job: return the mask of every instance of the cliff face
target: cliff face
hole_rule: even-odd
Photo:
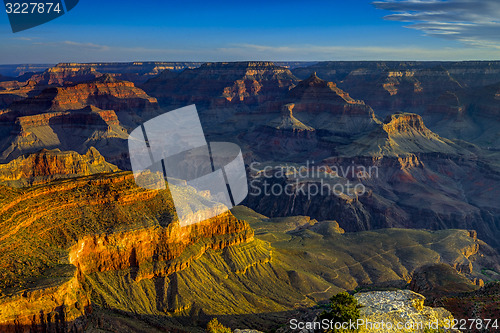
[[[93,235],[81,238],[69,251],[69,262],[78,268],[81,273],[87,274],[136,268],[138,270],[135,275],[135,280],[148,279],[162,275],[169,275],[189,266],[191,261],[201,256],[207,249],[218,250],[234,245],[247,242],[253,239],[253,232],[244,221],[238,221],[229,212],[209,220],[186,227],[181,227],[175,223],[166,228],[156,228],[125,232],[108,235]],[[199,249],[190,255],[185,256],[188,248],[195,249],[198,245]],[[184,254],[184,260],[178,260]]]
[[[198,68],[185,70],[177,75],[161,75],[157,78],[150,80],[143,85],[144,90],[167,105],[186,105],[194,103],[205,108],[224,107],[236,104],[253,105],[274,100],[294,86],[298,81],[288,69],[277,66],[269,62],[240,62],[238,63],[207,63]]]
[[[500,62],[481,62],[326,62],[292,70],[298,77],[305,78],[313,72],[328,80],[333,81],[356,98],[362,99],[376,111],[377,115],[383,117],[395,112],[410,112],[422,115],[429,128],[440,135],[451,139],[455,138],[472,142],[487,147],[498,149],[499,143],[497,139],[498,115],[495,100],[495,86],[500,80]]]
[[[23,94],[9,93],[0,90],[0,108],[3,108],[8,106],[13,103],[13,102],[22,100],[22,99],[26,97],[21,95]]]
[[[103,109],[112,109],[116,111],[139,109],[145,111],[158,107],[156,99],[148,96],[145,92],[138,88],[131,82],[117,80],[110,75],[106,74],[92,81],[69,86],[49,88],[44,90],[37,96],[33,98],[29,98],[22,102],[14,103],[11,107],[13,111],[25,115],[33,114],[33,110],[59,111],[80,109],[90,105]]]
[[[186,68],[195,68],[201,65],[201,63],[189,62],[133,62],[129,63],[60,63],[54,66],[17,68],[13,70],[14,76],[23,76],[17,79],[27,79],[34,82],[39,86],[43,87],[52,86],[63,86],[63,85],[80,83],[93,80],[107,73],[119,79],[133,82],[138,84],[156,76],[165,70],[169,70],[180,71]]]
[[[431,133],[425,126],[423,120],[420,115],[412,114],[396,114],[394,115],[388,116],[384,122],[383,129],[390,135],[394,135],[405,134],[414,131],[422,133],[424,135]]]
[[[93,145],[111,162],[118,163],[120,168],[130,168],[123,156],[127,152],[126,140],[128,136],[128,132],[142,122],[161,113],[156,100],[130,82],[117,80],[109,75],[104,75],[90,82],[61,87],[54,87],[43,90],[40,94],[12,103],[9,108],[0,112],[0,125],[2,129],[0,136],[1,155],[0,160],[7,162],[24,154],[34,152],[44,148],[50,149],[57,148],[64,150],[74,150],[83,155]]]
[[[61,86],[65,84],[73,84],[93,80],[103,75],[91,67],[84,68],[80,67],[75,67],[63,66],[57,65],[57,66],[49,68],[43,72],[38,74],[31,75],[30,81],[33,81],[42,86],[55,85]]]
[[[0,82],[0,108],[4,108],[9,106],[16,101],[20,101],[32,94],[34,94],[42,89],[36,86],[36,82],[32,81],[23,82],[15,81],[7,81],[5,82]]]
[[[372,131],[334,146],[337,156],[321,159],[329,153],[325,138],[317,134],[314,141],[301,140],[302,146],[295,144],[293,150],[299,157],[289,154],[288,162],[264,162],[254,165],[250,173],[251,191],[245,203],[260,213],[273,217],[297,215],[304,215],[321,220],[337,220],[346,231],[356,231],[390,227],[443,229],[448,228],[476,229],[481,237],[497,246],[494,235],[500,232],[496,225],[498,218],[498,205],[492,198],[497,196],[496,185],[498,178],[493,165],[483,164],[476,152],[429,131],[419,115],[402,113],[389,116],[383,124],[377,124]],[[280,143],[293,142],[293,135],[289,133],[285,138],[273,137],[265,142],[255,135],[255,151],[266,144],[275,155],[262,155],[272,161],[286,154],[286,148],[272,144],[280,139]],[[304,169],[303,175],[280,171],[288,165]],[[300,156],[314,156],[314,161],[295,163],[289,161],[300,160]],[[288,191],[276,191],[270,194],[269,189],[273,187]],[[364,190],[358,192],[353,188],[357,185]],[[337,173],[329,174],[323,170],[330,169]],[[367,173],[357,174],[361,170]]]
[[[84,332],[87,325],[87,317],[92,311],[89,300],[82,287],[81,283],[75,278],[68,273],[66,276],[51,276],[57,283],[53,286],[45,286],[36,290],[25,291],[22,296],[0,297],[0,331],[4,333],[33,332],[41,331],[49,333],[62,332],[70,332],[75,333]]]
[[[230,123],[245,121],[242,119],[252,120],[251,124],[255,126],[254,130],[240,134],[246,144],[250,146],[253,153],[263,159],[295,161],[307,159],[310,155],[325,157],[330,155],[337,142],[345,142],[348,138],[355,137],[376,127],[380,122],[376,117],[372,109],[361,101],[352,99],[348,94],[337,87],[334,83],[325,81],[313,74],[308,79],[301,81],[286,94],[274,102],[268,104],[264,111],[251,113],[244,118],[242,113],[237,114]],[[276,111],[281,107],[281,113]]]
[[[322,129],[327,130],[333,133],[346,133],[353,135],[373,127],[378,122],[372,109],[361,101],[352,99],[349,94],[340,89],[333,83],[320,79],[315,73],[307,79],[302,81],[295,87],[290,92],[287,99],[294,104],[294,114],[300,120],[316,129]]]
[[[287,104],[283,106],[281,113],[281,117],[278,119],[273,121],[270,125],[274,127],[279,130],[289,130],[293,132],[302,132],[304,131],[313,132],[314,128],[306,125],[301,122],[294,116],[293,111],[295,107],[295,104]]]
[[[500,231],[496,225],[497,205],[489,195],[490,191],[483,191],[473,186],[469,187],[470,180],[461,177],[477,173],[477,165],[473,162],[462,168],[456,168],[457,158],[436,162],[429,159],[412,157],[407,159],[384,158],[377,161],[356,159],[330,159],[321,166],[346,170],[353,165],[361,165],[368,170],[372,169],[371,176],[364,179],[329,175],[317,176],[318,167],[309,171],[304,167],[303,173],[315,176],[303,177],[290,175],[275,177],[271,176],[280,172],[277,168],[268,169],[269,176],[263,173],[250,176],[251,189],[246,204],[261,213],[271,217],[305,215],[320,220],[337,220],[342,228],[349,232],[391,227],[437,229],[451,228],[472,229],[477,230],[480,237],[497,246],[496,236]],[[485,189],[489,189],[492,181],[488,169],[480,169],[486,173],[476,177],[473,183]],[[353,186],[363,184],[363,192],[355,193]],[[271,195],[270,188],[283,189],[283,193],[276,189]],[[349,191],[347,185],[348,179],[352,183]],[[439,170],[450,170],[451,175]],[[334,192],[335,188],[345,192]]]
[[[338,149],[341,154],[347,156],[377,156],[406,157],[412,154],[434,154],[439,153],[449,155],[474,155],[450,140],[441,137],[428,129],[424,123],[420,115],[408,113],[397,113],[392,115],[387,116],[383,124],[376,126],[374,130],[364,135],[345,146]]]
[[[280,115],[276,114],[272,119],[269,114],[270,121],[265,124],[258,127],[253,131],[246,135],[245,140],[250,142],[256,153],[258,150],[260,156],[267,158],[266,152],[276,157],[281,156],[289,156],[291,151],[299,154],[310,150],[312,146],[317,146],[318,143],[316,130],[312,127],[305,124],[296,118],[294,112],[295,108],[295,104],[291,103],[283,106]]]
[[[498,106],[500,86],[497,82],[496,84],[466,90],[459,92],[450,92],[441,96],[437,102],[428,106],[423,114],[433,128],[443,135],[452,138],[456,138],[469,141],[489,149],[499,150],[500,146],[500,140],[498,134],[498,128],[500,125],[500,109]]]
[[[347,91],[356,98],[362,99],[369,105],[373,107],[376,112],[382,116],[398,111],[413,112],[422,112],[428,104],[433,102],[441,95],[447,91],[454,91],[466,86],[465,82],[457,80],[449,71],[454,64],[447,62],[357,62],[328,62],[320,63],[308,67],[295,69],[294,73],[301,78],[306,77],[312,72],[317,72],[320,76],[338,83],[341,88]]]
[[[381,71],[357,70],[352,72],[342,81],[341,86],[353,95],[364,100],[382,115],[396,111],[417,112],[421,113],[427,106],[435,101],[444,93],[448,91],[462,90],[461,84],[455,79],[450,74],[445,68],[438,66],[437,67],[428,69],[404,70],[387,70]]]
[[[189,68],[195,68],[201,65],[201,63],[193,62],[132,62],[128,63],[61,63],[52,68],[53,71],[66,72],[86,72],[107,73],[119,79],[133,82],[136,84],[142,83],[149,79],[157,76],[163,71],[180,71]]]
[[[361,104],[360,101],[356,101],[351,98],[348,93],[345,92],[338,88],[336,84],[332,82],[328,82],[319,78],[314,72],[310,77],[300,82],[296,87],[291,90],[289,95],[292,98],[309,101],[320,100],[318,101],[326,100],[332,103],[343,104],[348,103],[355,104]]]
[[[8,186],[17,187],[23,187],[33,185],[37,185],[57,179],[61,179],[92,175],[93,174],[114,172],[119,171],[117,167],[105,161],[105,160],[96,149],[91,147],[85,155],[81,155],[75,152],[62,152],[58,149],[52,150],[43,150],[37,153],[20,157],[7,164],[0,165],[0,183]]]
[[[200,321],[207,316],[246,314],[234,322],[240,326],[271,327],[293,306],[310,306],[340,290],[354,288],[358,285],[401,282],[408,281],[416,268],[428,263],[441,262],[458,267],[474,257],[492,256],[486,252],[481,252],[475,234],[459,230],[448,230],[436,232],[397,229],[355,234],[345,234],[336,221],[316,221],[304,216],[269,220],[264,216],[240,208],[203,222],[180,228],[176,220],[173,204],[168,191],[149,191],[136,187],[131,173],[117,172],[54,182],[23,189],[1,188],[0,233],[0,293],[0,330],[7,332],[27,332],[35,330],[50,332],[78,332],[90,326],[100,329],[115,321],[120,328],[130,318],[141,325],[165,328],[191,326],[193,318]],[[35,155],[32,159],[41,165],[34,170],[53,165]],[[470,276],[478,276],[484,267],[474,262]],[[259,232],[257,237],[244,219],[248,219]],[[189,204],[196,205],[205,198],[190,198]],[[366,253],[378,252],[378,256],[367,258]],[[141,331],[140,325],[129,330]],[[49,152],[42,152],[40,156],[50,156]],[[386,246],[381,252],[380,243]]]
[[[102,110],[92,106],[78,110],[42,113],[26,116],[16,117],[15,112],[8,112],[2,115],[4,121],[0,123],[5,128],[10,129],[10,133],[0,140],[3,147],[0,157],[3,162],[9,162],[25,154],[37,152],[41,149],[51,149],[56,148],[64,150],[72,150],[84,155],[92,147],[96,148],[110,161],[123,164],[123,153],[126,148],[126,140],[129,132],[122,126],[116,113],[112,110]],[[120,118],[127,120],[129,118],[121,114]]]
[[[236,219],[229,212],[190,227],[182,227],[176,222],[172,203],[167,191],[146,191],[134,186],[132,174],[120,173],[70,180],[22,190],[2,188],[2,202],[0,246],[3,254],[0,264],[1,269],[0,304],[0,332],[27,332],[34,329],[50,332],[65,332],[81,330],[92,311],[93,298],[101,294],[98,287],[93,288],[90,275],[112,272],[118,276],[124,272],[135,281],[148,280],[173,274],[190,266],[192,262],[209,250],[220,250],[235,245],[250,242],[253,238],[253,232],[245,222]],[[145,213],[150,220],[144,221]],[[40,167],[47,165],[41,161]]]

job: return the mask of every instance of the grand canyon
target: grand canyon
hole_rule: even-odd
[[[370,61],[278,62],[250,61],[242,62],[181,62],[71,63],[0,66],[0,332],[202,332],[213,317],[231,329],[252,329],[267,332],[286,332],[290,318],[314,318],[330,297],[344,291],[353,292],[368,309],[373,297],[391,292],[408,297],[415,305],[410,316],[465,319],[500,318],[500,61]],[[250,190],[246,200],[232,209],[195,225],[180,226],[169,190],[143,190],[134,181],[127,142],[130,132],[145,122],[173,110],[195,104],[208,142],[233,142],[241,148]],[[195,206],[207,199],[199,192],[185,204]]]

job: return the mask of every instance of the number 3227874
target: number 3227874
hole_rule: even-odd
[[[60,7],[60,3],[53,3],[47,2],[49,3],[39,2],[32,2],[28,3],[5,3],[6,9],[6,14],[47,14],[55,12],[55,13],[59,13],[63,10]]]

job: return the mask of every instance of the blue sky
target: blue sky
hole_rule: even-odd
[[[6,13],[0,13],[0,63],[39,63],[155,60],[170,61],[303,60],[491,60],[500,59],[500,0],[388,0],[375,2],[362,0],[327,0],[251,1],[168,1],[146,0],[141,1],[81,0],[75,8],[61,17],[44,25],[18,33],[12,34]]]

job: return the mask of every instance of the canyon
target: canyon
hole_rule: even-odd
[[[0,81],[0,291],[0,332],[117,332],[200,331],[213,316],[229,327],[274,330],[300,311],[307,313],[339,291],[410,289],[425,296],[427,306],[444,306],[454,316],[473,318],[478,314],[463,306],[463,300],[481,299],[477,306],[482,315],[494,307],[500,268],[500,205],[499,96],[500,62],[365,62],[275,63],[262,61],[218,63],[154,62],[84,64],[64,63],[47,68],[32,66],[0,67],[5,75]],[[169,190],[152,191],[138,187],[130,170],[127,142],[129,132],[157,115],[195,103],[207,140],[238,143],[242,150],[249,183],[249,195],[242,205],[201,223],[185,227],[179,225]],[[186,205],[194,211],[206,198],[202,192]],[[292,192],[264,192],[273,189],[288,189]],[[335,189],[325,193],[317,191],[322,188]]]

